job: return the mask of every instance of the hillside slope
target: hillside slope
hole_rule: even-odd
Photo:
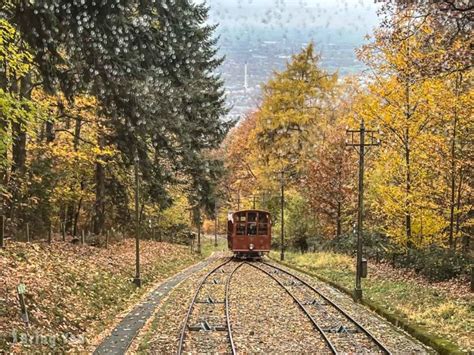
[[[192,255],[187,247],[150,241],[141,241],[141,261],[143,288],[137,289],[132,283],[135,267],[135,249],[134,241],[130,239],[113,245],[106,249],[61,242],[55,242],[51,245],[43,243],[34,243],[30,244],[10,242],[4,250],[0,249],[0,351],[51,350],[83,349],[95,342],[100,334],[111,326],[116,316],[125,310],[155,284],[196,262],[198,258]],[[26,286],[25,298],[29,317],[30,325],[27,329],[21,317],[21,309],[16,289],[21,282]]]

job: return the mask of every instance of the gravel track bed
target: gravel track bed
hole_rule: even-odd
[[[225,299],[225,289],[227,281],[234,269],[242,263],[237,261],[232,261],[223,266],[210,275],[199,291],[189,320],[187,326],[195,327],[199,328],[205,322],[212,330],[188,330],[185,335],[183,353],[232,353],[229,338],[226,318]],[[212,300],[212,304],[199,302],[208,301]]]
[[[203,277],[211,270],[224,261],[221,253],[215,260],[199,272],[191,276],[172,291],[167,299],[156,313],[150,326],[139,335],[140,343],[136,352],[146,354],[152,353],[155,354],[174,354],[177,352],[179,339],[184,320],[194,293]],[[213,352],[218,351],[213,348]]]
[[[248,265],[244,265],[235,273],[230,286],[230,314],[232,330],[235,345],[238,353],[270,353],[274,354],[293,353],[316,353],[321,354],[330,353],[321,336],[314,328],[310,321],[287,293],[273,280],[262,272]]]
[[[274,354],[305,353],[330,354],[329,349],[320,335],[306,316],[285,290],[267,275],[249,265],[243,265],[234,275],[230,283],[229,301],[230,307],[230,318],[234,342],[238,353],[270,353]],[[207,273],[224,261],[222,254],[202,270],[190,277],[172,291],[168,298],[157,312],[151,325],[145,332],[138,349],[139,353],[171,354],[177,352],[180,333],[192,298],[200,282]],[[333,301],[368,330],[394,354],[434,353],[434,352],[370,310],[354,302],[349,296],[314,278],[275,263],[278,266],[300,277]],[[207,331],[205,332],[186,332],[184,353],[230,353],[227,331]],[[219,302],[224,301],[226,276],[239,264],[233,261],[224,266],[225,273],[216,272],[208,279],[197,299],[202,301],[208,296]],[[225,304],[199,304],[191,315],[189,324],[194,325],[205,319],[211,324],[225,326]],[[303,299],[315,298],[304,294],[300,287],[293,286],[290,290]],[[343,353],[355,353],[349,341]],[[317,320],[318,306],[310,314]],[[365,353],[377,353],[371,348],[367,348]]]
[[[353,301],[352,297],[317,279],[274,262],[270,261],[269,263],[288,271],[304,280],[334,302],[378,339],[388,350],[394,354],[412,354],[435,353],[434,351],[412,337],[401,329],[395,327],[389,322],[371,310]]]
[[[373,342],[371,338],[361,331],[358,331],[358,327],[340,311],[334,307],[322,297],[308,287],[291,276],[282,272],[271,272],[276,270],[262,263],[256,265],[269,272],[277,279],[300,301],[315,320],[321,329],[325,330],[325,335],[334,346],[338,353],[349,353],[355,351],[359,353],[383,353],[377,344]],[[328,332],[329,328],[335,332]]]

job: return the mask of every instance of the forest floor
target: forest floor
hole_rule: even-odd
[[[141,267],[143,287],[138,289],[132,283],[135,270],[135,257],[134,240],[126,239],[110,245],[108,249],[89,246],[74,245],[69,242],[54,241],[51,246],[43,242],[30,243],[8,242],[5,249],[0,249],[0,353],[40,351],[52,350],[61,351],[72,348],[76,351],[86,348],[95,343],[116,321],[117,317],[139,301],[155,285],[201,259],[191,254],[188,247],[150,241],[141,241]],[[22,320],[17,289],[20,282],[26,286],[25,299],[28,311],[30,325],[28,329]]]
[[[369,262],[368,277],[363,280],[364,298],[381,308],[405,320],[426,332],[449,340],[468,352],[474,350],[474,295],[470,290],[468,280],[457,280],[435,283],[430,282],[409,270],[394,268],[386,263],[379,263],[375,264]],[[355,263],[353,258],[346,255],[327,252],[320,252],[303,254],[287,252],[284,256],[288,265],[292,265],[328,280],[351,291],[354,287]],[[275,259],[279,258],[276,252],[272,254]]]

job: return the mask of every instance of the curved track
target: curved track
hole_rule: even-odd
[[[198,286],[188,309],[181,331],[178,348],[178,354],[182,354],[184,350],[185,344],[189,346],[194,340],[189,337],[186,343],[186,336],[189,332],[194,331],[198,334],[201,333],[206,333],[209,331],[226,331],[229,345],[229,349],[232,354],[236,354],[235,346],[233,341],[231,323],[230,325],[229,302],[228,296],[230,287],[230,282],[234,274],[244,263],[239,261],[236,266],[229,272],[224,271],[224,267],[234,259],[230,258],[217,266],[205,275]],[[214,305],[224,304],[224,309],[225,315],[221,318],[225,319],[225,326],[213,325],[209,324],[206,320],[200,323],[197,327],[190,325],[191,317],[198,303],[206,303],[209,305]],[[212,275],[218,275],[219,272],[229,274],[226,278],[224,293],[224,301],[218,301],[214,300],[209,296],[206,302],[198,301],[198,296],[201,296],[205,284],[210,279]],[[219,285],[219,283],[215,283],[212,285]]]
[[[351,352],[378,353],[390,354],[390,352],[380,341],[358,322],[330,299],[318,290],[296,275],[286,270],[274,265],[264,262],[247,264],[261,271],[270,277],[289,294],[312,323],[316,329],[321,335],[327,345],[329,350],[334,354]]]

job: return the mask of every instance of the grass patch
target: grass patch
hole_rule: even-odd
[[[454,282],[452,287],[440,287],[436,285],[406,276],[384,264],[374,265],[369,265],[369,276],[363,280],[364,299],[370,302],[373,307],[391,313],[395,321],[399,321],[407,326],[410,326],[423,336],[427,336],[426,342],[432,342],[437,343],[449,351],[461,350],[467,352],[473,350],[474,309],[473,296],[468,292],[456,291]],[[328,252],[323,252],[302,254],[288,252],[286,256],[286,262],[291,265],[310,272],[348,290],[352,290],[354,286],[355,270],[355,263],[354,259],[346,255]],[[456,344],[460,349],[450,346],[450,342]],[[278,259],[275,253],[272,253],[273,258]]]
[[[214,236],[205,236],[203,237],[201,253],[202,251],[202,257],[205,258],[209,257],[213,252],[224,251],[228,251],[227,240],[223,238],[218,238],[217,241],[217,246],[215,246],[215,243]]]

